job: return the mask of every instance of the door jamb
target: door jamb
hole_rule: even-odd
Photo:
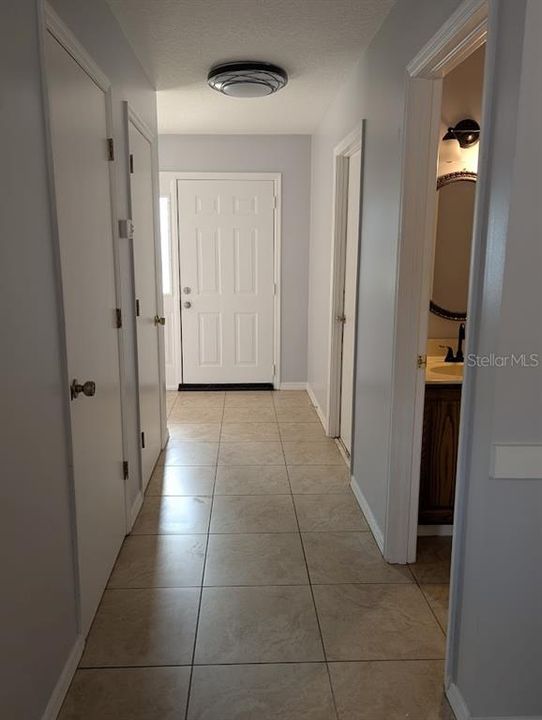
[[[327,413],[325,430],[328,436],[338,437],[340,432],[342,326],[336,318],[343,313],[344,301],[348,189],[349,158],[357,152],[361,151],[361,173],[363,177],[363,150],[365,126],[365,119],[334,148],[333,213],[333,233],[331,267],[331,293],[329,327],[329,368]],[[361,208],[363,185],[361,181],[360,186],[360,206],[358,236],[358,243],[361,236]],[[358,244],[357,260],[358,264],[356,275],[356,298],[361,252]],[[357,344],[357,306],[356,309],[354,340],[354,349]],[[355,404],[353,400],[352,416],[354,425]]]
[[[170,203],[175,222],[172,226],[172,241],[177,242],[177,267],[173,268],[174,276],[179,277],[179,248],[180,240],[178,206],[178,184],[180,180],[235,180],[272,181],[275,200],[274,217],[274,269],[273,278],[275,286],[274,303],[274,344],[273,359],[275,370],[273,381],[274,388],[279,390],[281,381],[281,285],[282,199],[282,173],[278,172],[160,172],[160,179],[169,185]],[[181,339],[181,351],[179,355],[179,365],[178,372],[179,382],[182,382],[182,337]]]
[[[148,142],[150,146],[153,219],[155,270],[156,309],[159,316],[163,316],[163,296],[162,292],[161,257],[159,205],[159,193],[157,179],[158,167],[157,139],[155,134],[136,111],[132,107],[128,101],[123,101],[124,128],[126,148],[126,163],[125,170],[127,181],[128,195],[128,211],[131,219],[133,216],[133,210],[131,188],[129,126],[131,122]],[[160,407],[160,423],[161,447],[164,448],[168,438],[166,404],[164,332],[158,332],[158,376]],[[133,241],[130,239],[132,262],[132,282],[135,302],[135,283],[133,247]],[[141,425],[139,397],[139,383],[137,390],[138,399],[137,409],[139,432],[141,432]],[[142,473],[140,479],[140,490],[144,492]],[[139,376],[139,360],[136,353],[136,361],[137,371]]]

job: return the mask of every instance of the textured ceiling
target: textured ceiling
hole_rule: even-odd
[[[107,0],[134,49],[158,89],[159,129],[164,133],[312,133],[337,90],[338,84],[373,37],[395,0]],[[291,77],[288,86],[276,95],[257,99],[228,98],[211,90],[205,82],[208,70],[214,63],[238,59],[258,59],[277,63],[285,67]]]

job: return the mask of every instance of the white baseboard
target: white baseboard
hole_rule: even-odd
[[[56,720],[73,677],[77,668],[84,649],[84,640],[80,635],[75,643],[50,698],[41,720]]]
[[[130,511],[130,523],[129,532],[132,529],[141,508],[143,503],[144,497],[142,492],[140,491],[133,502]]]
[[[309,383],[306,384],[306,389],[311,401],[315,408],[317,414],[326,434],[328,433],[327,419],[324,415],[319,405],[313,390]]]
[[[366,519],[375,540],[382,554],[384,554],[384,537],[382,532],[363,493],[357,484],[354,477],[351,475],[351,488],[355,496]]]
[[[461,693],[455,684],[451,683],[446,690],[446,695],[449,703],[454,713],[457,720],[472,720],[472,717],[469,711]]]
[[[417,533],[418,537],[423,536],[453,536],[454,526],[451,524],[425,525],[422,524],[418,525]]]
[[[281,382],[279,388],[281,390],[307,390],[307,382]]]

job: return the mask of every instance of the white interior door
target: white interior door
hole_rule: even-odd
[[[106,94],[48,32],[46,42],[46,59],[58,224],[69,377],[73,380],[95,382],[95,396],[86,396],[82,391],[70,404],[82,631],[86,634],[125,534],[125,516],[118,343],[115,315],[116,300],[109,169],[107,150]]]
[[[128,125],[130,156],[130,176],[131,210],[133,225],[134,276],[136,300],[139,392],[142,469],[144,487],[148,483],[161,449],[161,402],[159,340],[158,334],[162,326],[157,322],[158,312],[156,278],[156,260],[153,187],[152,172],[152,145],[130,118]]]
[[[180,180],[178,186],[183,380],[184,384],[211,383],[272,383],[274,375],[274,188],[272,180]]]
[[[361,151],[357,151],[349,159],[345,267],[343,317],[341,384],[340,426],[340,438],[347,452],[351,454],[352,437],[354,358],[355,325],[356,321],[356,299],[359,229],[360,193],[361,163]]]

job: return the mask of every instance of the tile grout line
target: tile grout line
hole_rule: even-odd
[[[310,571],[308,563],[297,511],[295,500],[290,479],[290,474],[286,463],[286,471],[292,499],[292,503],[298,531],[299,539],[303,555],[309,585],[308,585],[314,609],[322,650],[333,706],[336,718],[339,720],[339,714],[330,671],[320,620],[316,604]],[[281,434],[281,445],[283,444]]]
[[[195,626],[194,641],[192,653],[192,659],[187,690],[184,719],[188,720],[193,679],[195,659],[203,596],[204,583],[208,552],[212,517],[214,502],[220,447],[220,442],[217,451],[214,478],[207,531],[203,566],[202,568],[200,594]],[[225,401],[225,394],[224,399],[220,424],[220,438],[224,413]]]

